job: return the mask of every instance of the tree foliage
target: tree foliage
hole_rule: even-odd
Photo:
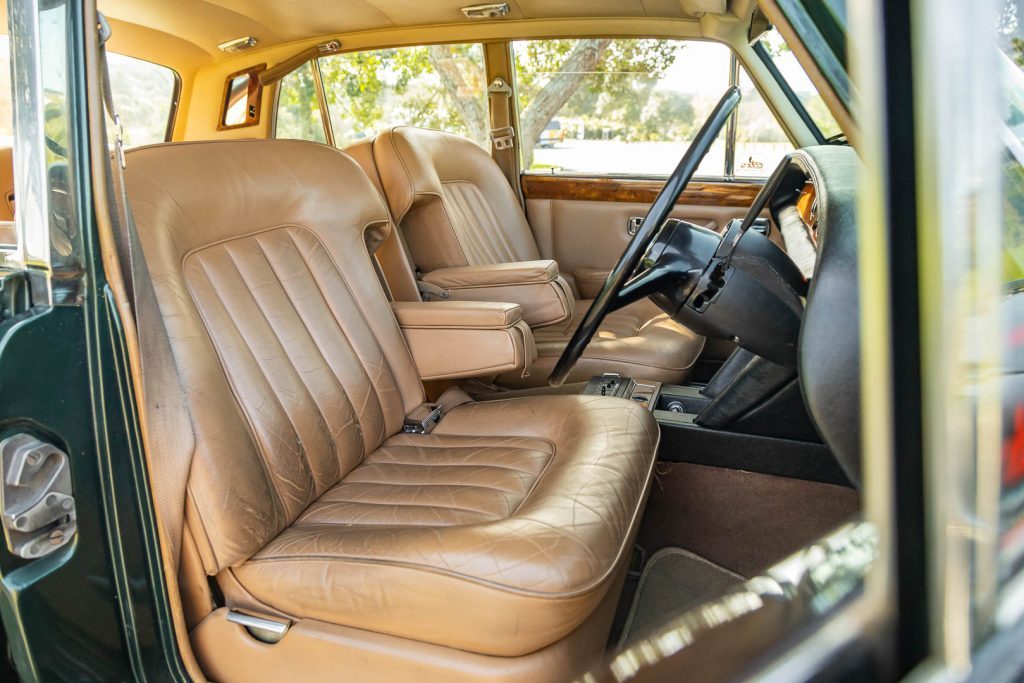
[[[1000,48],[1019,66],[1024,67],[1024,39],[1021,38],[1024,31],[1024,0],[1004,0],[997,22],[997,36]]]
[[[544,128],[557,113],[564,119],[578,119],[583,125],[582,137],[626,137],[630,139],[649,139],[656,129],[663,131],[667,125],[692,123],[694,109],[678,102],[683,96],[676,93],[659,93],[653,110],[647,110],[655,93],[654,87],[675,61],[677,44],[672,41],[587,39],[532,41],[517,45],[517,87],[521,114],[520,123],[524,161],[529,167],[533,150]],[[680,113],[684,119],[663,118]]]
[[[517,86],[520,104],[520,141],[527,164],[544,128],[556,115],[580,120],[589,134],[629,135],[633,139],[649,139],[665,126],[692,125],[693,107],[678,93],[655,91],[655,85],[674,61],[677,45],[669,41],[586,39],[531,41],[517,45]],[[482,49],[479,44],[458,44],[363,51],[320,59],[319,63],[336,141],[342,147],[391,125],[405,124],[449,130],[486,145],[488,128],[485,78]],[[279,136],[316,139],[321,128],[311,68],[305,67],[286,77],[281,89],[278,128]]]

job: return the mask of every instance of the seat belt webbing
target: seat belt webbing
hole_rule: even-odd
[[[517,197],[520,197],[516,159],[515,131],[512,125],[512,89],[506,80],[498,76],[487,87],[490,122],[490,136],[492,144],[492,156],[509,183]]]
[[[100,14],[100,66],[104,103],[107,114],[117,128],[114,153],[107,180],[109,194],[118,209],[111,216],[123,274],[134,312],[139,348],[142,392],[141,419],[145,421],[146,445],[149,450],[155,501],[171,550],[175,567],[179,561],[183,525],[185,491],[194,443],[194,431],[181,380],[174,358],[168,334],[140,243],[127,197],[124,174],[125,160],[121,122],[114,106],[105,46],[111,31],[106,19]]]

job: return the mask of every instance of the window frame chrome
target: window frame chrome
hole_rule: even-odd
[[[9,4],[9,25],[12,83],[28,83],[30,87],[20,89],[18,97],[12,98],[14,179],[17,204],[15,219],[17,242],[12,253],[5,250],[4,269],[25,271],[32,286],[33,305],[80,305],[82,301],[82,281],[85,276],[80,230],[70,240],[71,253],[62,256],[61,263],[55,264],[51,220],[53,212],[46,144],[42,55],[43,45],[40,16],[43,9],[38,0],[23,0]],[[68,201],[70,206],[68,220],[79,226],[76,179],[69,176]],[[71,105],[72,93],[62,92],[66,107]],[[68,136],[74,134],[68,110]],[[69,140],[68,151],[75,147]],[[71,163],[67,172],[73,173]]]

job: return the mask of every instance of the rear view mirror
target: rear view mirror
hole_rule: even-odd
[[[226,81],[221,120],[218,126],[218,130],[222,130],[255,125],[259,122],[262,87],[258,74],[265,68],[265,63],[230,75]]]

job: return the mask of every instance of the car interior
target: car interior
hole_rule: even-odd
[[[98,2],[117,109],[129,127],[141,111],[114,75],[122,55],[173,70],[171,114],[151,144],[126,145],[121,206],[114,191],[108,206],[127,236],[106,274],[135,303],[150,487],[161,526],[168,588],[183,657],[194,675],[216,680],[566,681],[650,644],[695,609],[724,615],[691,627],[692,642],[731,619],[727,596],[763,589],[766,574],[859,516],[860,500],[860,365],[856,244],[857,154],[841,134],[826,137],[754,46],[771,24],[753,0],[595,0],[585,3],[520,0],[465,8],[466,0],[199,1],[109,0]],[[528,89],[516,67],[517,41],[595,41],[601,51],[614,39],[706,43],[722,50],[732,78],[709,89],[677,155],[649,173],[531,170],[520,137],[534,125],[535,157],[615,142],[615,132],[580,133],[572,116],[536,123],[517,97]],[[460,106],[484,112],[485,137],[393,119],[358,131],[325,96],[326,60],[346,55],[373,65],[374,51],[457,44],[481,46],[483,79]],[[743,162],[758,174],[706,171],[753,97],[785,138],[782,153]],[[285,137],[287,87],[307,72],[304,123],[317,133],[298,140]],[[9,148],[0,162],[0,220],[11,221],[15,205]],[[823,111],[846,123],[815,69],[807,69]],[[357,103],[367,87],[346,80],[346,93]]]

